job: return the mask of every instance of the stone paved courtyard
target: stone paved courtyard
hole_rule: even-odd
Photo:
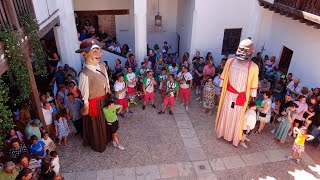
[[[250,148],[234,147],[229,143],[216,137],[213,130],[215,118],[215,113],[212,115],[204,114],[199,102],[193,100],[197,97],[193,96],[189,112],[186,112],[180,105],[179,101],[176,101],[176,106],[173,117],[167,113],[163,115],[156,114],[160,109],[161,99],[156,100],[157,109],[153,109],[150,105],[144,111],[139,107],[130,107],[135,113],[120,120],[120,127],[119,134],[121,143],[127,150],[121,151],[109,145],[104,153],[93,152],[89,147],[83,147],[81,137],[75,137],[73,133],[69,135],[69,143],[70,147],[59,147],[58,150],[60,158],[61,168],[63,174],[67,180],[92,180],[97,179],[101,180],[114,179],[209,179],[305,179],[319,179],[320,177],[315,171],[319,171],[320,169],[308,155],[304,153],[302,162],[298,164],[285,158],[290,152],[293,139],[289,138],[286,144],[280,146],[276,144],[271,133],[272,128],[269,124],[264,133],[258,135],[253,133],[250,137],[251,142],[247,143]]]

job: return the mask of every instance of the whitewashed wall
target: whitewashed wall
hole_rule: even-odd
[[[158,44],[161,49],[165,41],[167,41],[170,46],[172,47],[170,51],[169,50],[170,53],[175,52],[177,51],[178,45],[176,32],[177,16],[177,12],[178,0],[160,0],[159,3],[159,13],[162,17],[162,27],[159,28],[154,26],[155,22],[155,15],[157,15],[158,9],[158,0],[148,0],[147,3],[147,44],[148,42],[150,48],[154,48],[152,47],[156,44]]]
[[[55,26],[54,29],[54,33],[57,47],[59,55],[61,60],[60,63],[64,64],[68,64],[72,67],[74,67],[78,72],[81,68],[80,54],[74,52],[79,48],[79,44],[76,27],[75,22],[74,12],[72,0],[55,0],[57,3],[57,7],[59,8],[60,26]]]
[[[177,13],[178,11],[177,18],[177,23],[176,30],[177,32],[180,36],[180,55],[182,58],[182,54],[185,52],[190,52],[191,48],[192,26],[193,28],[193,14],[195,6],[195,1],[193,0],[178,0],[178,8]]]
[[[250,24],[253,23],[251,13],[253,10],[254,0],[227,0],[223,1],[215,0],[195,0],[195,10],[193,18],[193,28],[192,39],[191,56],[194,56],[196,51],[200,51],[202,56],[205,56],[208,51],[212,52],[215,59],[215,63],[218,64],[223,56],[222,54],[221,56],[224,33],[224,29],[235,28],[242,28],[242,32],[241,39],[251,36],[251,32],[248,33]]]
[[[320,31],[312,27],[287,17],[271,12],[267,10],[262,10],[265,11],[262,22],[261,29],[262,34],[258,40],[258,46],[265,44],[265,50],[264,54],[268,54],[269,56],[274,55],[277,57],[277,61],[279,61],[281,56],[283,45],[290,49],[293,50],[293,54],[288,72],[292,72],[294,77],[300,77],[303,85],[310,88],[320,86],[320,70],[319,54],[320,44]]]
[[[37,20],[40,25],[40,29],[41,29],[47,25],[49,23],[55,18],[58,16],[59,16],[59,12],[54,15],[53,14],[57,9],[58,11],[58,6],[57,1],[47,0],[31,0],[33,1],[34,9],[36,17]],[[51,16],[52,14],[54,16]],[[51,17],[49,18],[50,15]]]

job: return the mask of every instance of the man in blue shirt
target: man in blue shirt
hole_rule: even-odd
[[[67,114],[67,119],[72,120],[73,123],[75,127],[77,132],[75,135],[76,135],[80,134],[82,137],[83,123],[81,112],[81,109],[83,105],[83,103],[79,98],[75,98],[73,93],[69,93],[68,96],[68,100],[65,106]]]
[[[66,77],[63,70],[62,66],[60,66],[59,65],[58,70],[59,71],[55,72],[54,77],[49,85],[52,86],[56,80],[57,85],[62,84],[64,84],[66,79]]]
[[[37,155],[40,157],[38,158],[43,158],[45,154],[45,144],[42,140],[38,140],[38,137],[34,135],[32,137],[31,135],[31,140],[32,144],[30,146],[30,155],[34,155],[33,156]]]

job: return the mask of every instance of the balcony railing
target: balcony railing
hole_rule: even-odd
[[[0,28],[3,27],[12,27],[16,29],[19,29],[21,25],[21,22],[19,22],[19,17],[27,13],[32,12],[33,12],[33,7],[30,0],[0,0]]]
[[[31,11],[31,5],[29,0],[13,0],[14,8],[18,17],[19,17],[27,13],[30,13]]]
[[[299,10],[307,12],[320,16],[320,0],[275,0],[275,3],[277,3],[285,5],[296,9]]]
[[[6,4],[5,4],[4,0],[0,0],[0,27],[7,27],[12,26],[12,24],[9,17],[10,16],[6,8]]]

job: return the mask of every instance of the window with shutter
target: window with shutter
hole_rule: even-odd
[[[224,35],[222,49],[222,53],[223,55],[228,54],[235,54],[236,50],[237,52],[238,44],[239,46],[241,36],[242,28],[238,28],[236,29],[225,29],[224,31]]]

